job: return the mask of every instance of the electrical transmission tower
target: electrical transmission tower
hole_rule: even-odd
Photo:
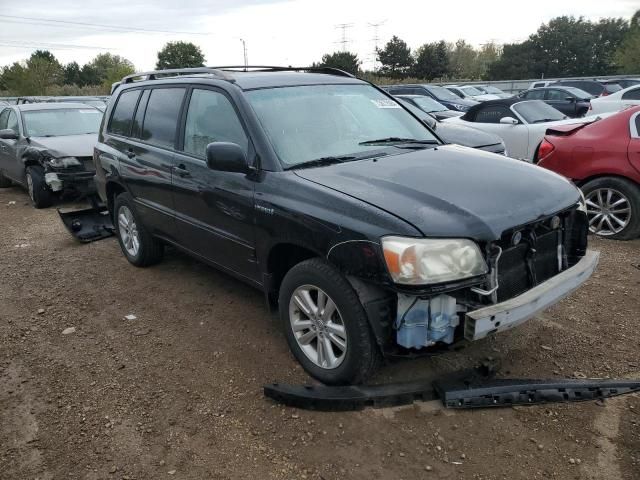
[[[368,23],[369,26],[373,28],[373,37],[371,40],[374,45],[372,62],[373,66],[373,70],[376,71],[377,69],[377,55],[379,44],[380,39],[379,34],[379,28],[387,21],[385,20],[380,22],[374,23]]]
[[[347,36],[347,30],[353,27],[352,23],[347,24],[339,24],[334,27],[342,30],[341,40],[335,43],[338,43],[342,45],[342,51],[347,51],[347,45],[350,41]]]

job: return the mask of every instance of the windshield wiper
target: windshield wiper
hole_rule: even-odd
[[[421,140],[409,138],[393,137],[384,138],[360,142],[359,145],[367,146],[368,145],[373,145],[396,144],[438,144],[437,140]]]
[[[357,157],[353,155],[349,155],[347,156],[329,156],[323,157],[305,162],[288,167],[287,170],[293,169],[304,168],[309,168],[334,164],[356,159]]]

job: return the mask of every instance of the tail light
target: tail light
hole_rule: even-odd
[[[539,147],[537,152],[536,159],[536,163],[537,163],[545,158],[549,155],[555,150],[555,146],[545,138]]]

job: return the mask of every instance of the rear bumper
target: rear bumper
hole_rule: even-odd
[[[585,255],[577,264],[522,294],[503,302],[466,313],[465,317],[464,334],[466,339],[472,341],[481,339],[491,334],[496,333],[512,328],[525,322],[540,312],[556,303],[580,287],[593,273],[598,263],[600,252],[588,251]]]

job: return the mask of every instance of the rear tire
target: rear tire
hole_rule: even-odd
[[[44,178],[44,172],[42,168],[38,166],[29,166],[26,170],[26,178],[28,194],[34,207],[37,209],[47,208],[53,204],[53,194],[46,184]]]
[[[587,212],[591,233],[607,238],[622,240],[630,240],[640,236],[640,186],[626,179],[617,177],[601,177],[588,182],[581,187],[587,201]]]
[[[1,173],[0,174],[0,188],[7,188],[12,186],[12,181],[10,180]]]
[[[367,380],[379,366],[381,359],[381,354],[370,327],[364,309],[356,292],[344,276],[335,268],[323,260],[317,258],[304,261],[293,267],[286,275],[281,286],[279,296],[279,310],[282,324],[288,344],[293,354],[308,374],[327,385],[359,384]]]
[[[117,238],[123,253],[129,262],[138,267],[146,267],[157,263],[162,259],[164,248],[162,242],[153,236],[145,227],[141,221],[134,207],[134,203],[132,197],[126,192],[118,195],[115,200],[114,205],[114,223]]]

